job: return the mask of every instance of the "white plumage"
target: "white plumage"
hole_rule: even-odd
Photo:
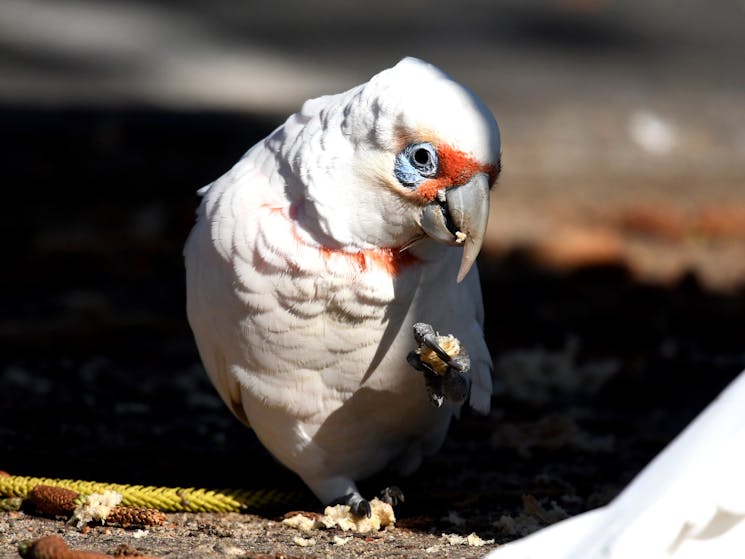
[[[745,371],[665,449],[642,472],[617,498],[608,505],[556,524],[518,541],[499,548],[487,555],[487,559],[695,559],[702,558],[733,559],[745,556]]]
[[[188,316],[204,366],[218,392],[237,417],[251,426],[270,453],[301,477],[323,502],[358,494],[355,482],[393,464],[404,474],[415,471],[424,456],[439,449],[457,404],[435,408],[428,402],[423,377],[407,364],[406,356],[414,347],[412,324],[422,321],[459,338],[472,356],[470,405],[480,412],[488,412],[491,392],[491,359],[482,334],[483,311],[477,270],[465,275],[479,251],[488,212],[488,191],[499,173],[499,131],[491,113],[475,95],[434,67],[409,57],[347,92],[310,100],[273,133],[250,149],[231,170],[200,192],[203,197],[196,224],[185,246]],[[464,244],[463,251],[446,246]]]

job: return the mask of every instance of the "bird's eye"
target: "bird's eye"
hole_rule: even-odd
[[[421,143],[410,144],[397,155],[396,159],[394,172],[400,183],[408,187],[415,187],[427,178],[433,177],[437,174],[439,166],[437,152],[434,146],[426,142]]]
[[[426,166],[430,161],[430,156],[429,151],[423,148],[420,148],[415,151],[413,156],[414,160],[418,165],[422,166]]]
[[[429,177],[433,176],[437,173],[438,167],[437,152],[433,145],[429,143],[410,144],[405,150],[406,155],[413,166],[424,176]]]

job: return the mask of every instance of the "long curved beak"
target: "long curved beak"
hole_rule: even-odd
[[[450,245],[463,245],[463,253],[456,281],[460,283],[470,270],[480,251],[487,226],[489,210],[489,177],[483,173],[476,173],[468,183],[442,191],[438,194],[437,199],[422,208],[420,225],[425,234],[435,240]]]

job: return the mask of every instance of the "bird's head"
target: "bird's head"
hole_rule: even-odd
[[[368,82],[345,93],[309,101],[295,118],[304,119],[302,133],[310,142],[294,142],[296,148],[286,154],[296,174],[303,179],[305,201],[310,203],[309,215],[323,237],[344,246],[365,249],[378,247],[402,250],[426,238],[448,245],[464,247],[457,280],[461,281],[473,264],[480,250],[488,221],[490,191],[500,171],[500,140],[498,126],[489,109],[475,94],[432,65],[413,58],[405,58],[395,66],[376,75]]]

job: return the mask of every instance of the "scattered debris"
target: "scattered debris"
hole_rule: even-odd
[[[327,528],[339,527],[344,531],[354,531],[360,533],[364,533],[376,531],[395,524],[395,514],[391,505],[382,501],[377,498],[373,498],[370,502],[372,511],[370,517],[360,517],[352,514],[348,505],[339,505],[326,507],[324,514],[320,519],[321,523]]]
[[[97,521],[104,523],[114,507],[120,504],[122,500],[122,494],[113,491],[107,490],[102,493],[94,493],[76,500],[77,505],[68,523],[73,524],[79,529],[90,522]]]
[[[75,491],[55,486],[39,484],[31,490],[27,498],[39,513],[51,516],[60,516],[69,518],[69,523],[73,524],[79,529],[94,521],[104,522],[124,527],[135,526],[145,526],[164,525],[166,517],[164,513],[155,509],[118,505],[121,501],[121,494],[111,491],[106,491],[101,494],[94,493],[87,496],[82,496]]]
[[[293,538],[293,542],[297,545],[301,547],[311,547],[317,544],[315,538],[304,538],[297,536]]]
[[[495,539],[484,540],[474,533],[472,533],[467,536],[463,536],[456,534],[447,534],[443,533],[442,538],[450,545],[464,545],[476,547],[480,547],[494,543]]]
[[[347,544],[348,542],[352,540],[351,536],[346,537],[342,537],[337,535],[334,535],[333,540],[332,540],[334,545],[338,546],[342,546]]]
[[[370,517],[360,517],[352,514],[349,505],[326,506],[323,516],[310,513],[298,512],[282,520],[283,524],[307,533],[313,530],[322,529],[339,528],[344,531],[353,531],[359,533],[365,533],[377,531],[388,526],[393,526],[396,520],[392,506],[374,497],[370,502],[372,512]]]
[[[237,546],[220,542],[218,542],[213,548],[215,552],[219,553],[221,555],[231,557],[245,556],[245,550],[244,550]]]
[[[282,521],[282,524],[295,528],[303,532],[309,532],[322,526],[320,519],[321,515],[313,513],[297,512],[292,513],[288,513]]]
[[[503,534],[512,538],[523,537],[528,535],[540,529],[542,526],[538,519],[524,512],[521,512],[514,517],[504,514],[496,521],[492,525]]]
[[[50,535],[35,540],[22,542],[18,547],[18,551],[22,558],[27,559],[111,559],[111,555],[95,552],[74,550],[70,549],[66,542],[59,536],[55,535]],[[141,559],[153,559],[142,555],[136,555]]]
[[[502,383],[500,389],[505,391],[506,395],[534,403],[545,403],[561,397],[581,395],[591,396],[596,393],[613,377],[621,370],[621,360],[607,359],[579,362],[580,343],[577,338],[570,337],[564,347],[555,351],[542,348],[518,349],[505,352],[494,361],[495,377],[501,379]]]
[[[532,422],[518,423],[504,422],[496,427],[490,440],[490,444],[497,448],[514,448],[522,458],[531,458],[535,449],[554,450],[565,448],[587,452],[610,452],[614,450],[615,444],[615,438],[611,435],[600,436],[591,434],[580,427],[574,419],[565,415],[554,414]]]
[[[553,501],[551,502],[551,506],[548,510],[532,495],[527,494],[522,496],[523,508],[524,510],[514,516],[503,515],[492,525],[506,536],[515,537],[524,537],[548,525],[552,524],[569,517],[568,513]]]
[[[533,495],[527,494],[522,497],[523,506],[526,512],[536,517],[546,524],[552,524],[570,517],[568,513],[554,502],[552,501],[550,510],[546,510],[541,504]]]
[[[127,544],[123,543],[116,546],[115,550],[110,554],[115,557],[120,558],[127,557],[142,558],[143,554],[138,549],[131,546]]]
[[[44,515],[70,517],[76,506],[76,500],[79,495],[77,492],[67,489],[59,487],[46,485],[38,485],[29,492],[27,499],[33,505],[37,512]]]

